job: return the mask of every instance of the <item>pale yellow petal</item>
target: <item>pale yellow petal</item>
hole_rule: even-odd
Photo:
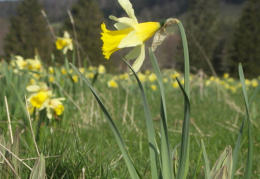
[[[137,24],[133,19],[126,17],[118,18],[112,15],[110,15],[109,18],[118,22],[119,23],[125,24],[126,26],[131,27],[135,29],[135,28]]]
[[[140,55],[139,56],[136,60],[132,66],[133,70],[136,72],[139,70],[143,63],[145,58],[145,45],[143,44],[142,43],[141,48]]]
[[[144,42],[140,41],[140,40],[138,35],[136,31],[131,31],[126,37],[122,39],[120,43],[117,47],[118,48],[133,47],[139,45],[140,45]]]
[[[66,30],[64,33],[64,38],[70,38],[70,36],[68,32]]]
[[[141,51],[141,45],[139,45],[137,46],[128,53],[125,57],[125,59],[129,60],[134,59],[135,59],[140,55]]]
[[[115,23],[114,26],[117,27],[115,28],[119,30],[124,29],[129,27],[129,26],[123,23]]]
[[[29,85],[31,86],[27,86],[26,89],[28,92],[36,92],[40,90],[42,88],[40,86],[36,85]]]
[[[118,1],[121,6],[125,11],[131,19],[133,19],[135,23],[139,23],[138,22],[134,13],[134,11],[132,7],[132,5],[129,0],[118,0]]]

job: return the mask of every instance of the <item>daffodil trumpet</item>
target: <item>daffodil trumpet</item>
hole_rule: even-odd
[[[103,54],[106,59],[109,59],[112,54],[118,50],[124,48],[131,47],[135,48],[129,52],[125,57],[126,60],[136,59],[132,66],[132,67],[136,73],[139,70],[144,61],[145,57],[145,41],[152,37],[164,24],[165,20],[162,23],[158,22],[152,22],[138,23],[138,22],[133,10],[132,5],[129,0],[118,0],[119,3],[125,11],[129,17],[124,17],[118,18],[114,16],[109,16],[109,18],[118,22],[114,24],[117,30],[112,31],[107,29],[104,23],[101,25],[102,33],[101,32],[102,37],[101,38],[103,42],[103,46],[102,48]]]

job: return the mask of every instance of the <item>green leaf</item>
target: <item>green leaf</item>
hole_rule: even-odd
[[[188,96],[177,77],[176,79],[179,85],[184,96],[185,102],[183,127],[182,130],[182,135],[181,150],[181,154],[180,161],[179,165],[181,165],[178,169],[177,178],[186,178],[188,172],[189,158],[189,133],[190,115],[190,104]]]
[[[81,72],[72,64],[70,64],[73,69],[88,86],[91,91],[96,99],[100,107],[105,115],[109,125],[113,133],[118,144],[122,154],[125,160],[126,164],[128,168],[129,173],[131,177],[131,178],[136,179],[140,178],[140,177],[129,155],[127,151],[126,152],[126,147],[124,142],[114,122],[109,113],[105,107],[102,101],[92,86]]]
[[[47,174],[45,174],[46,168],[45,163],[45,159],[43,154],[41,154],[38,158],[34,166],[30,175],[30,179],[45,179],[45,175]]]
[[[244,75],[243,71],[242,66],[243,65],[239,64],[238,68],[240,80],[241,82],[243,94],[246,108],[246,112],[248,128],[248,147],[247,162],[245,172],[244,178],[249,179],[251,178],[252,170],[252,164],[253,146],[252,131],[250,118],[249,111],[249,106],[247,92],[246,88]]]
[[[155,56],[150,47],[149,49],[149,53],[151,62],[153,66],[159,85],[161,96],[161,141],[161,147],[162,173],[165,178],[174,178],[173,171],[173,167],[171,155],[170,151],[170,147],[168,134],[167,117],[166,102],[165,98],[165,94],[162,76],[160,70]]]
[[[153,179],[157,179],[159,175],[158,172],[158,157],[156,141],[155,139],[156,139],[155,135],[154,126],[150,110],[146,96],[142,84],[137,75],[129,63],[125,60],[124,60],[125,62],[131,70],[135,77],[138,83],[142,98],[143,104],[146,120],[147,131],[148,135],[149,147],[150,156],[151,168],[152,177]]]
[[[245,116],[241,125],[237,139],[237,141],[234,149],[233,156],[233,162],[232,177],[230,178],[234,178],[236,167],[238,155],[238,153],[240,149],[240,145],[243,132],[245,120],[246,120],[247,116]],[[259,86],[254,90],[253,94],[250,99],[249,106],[249,108],[251,104],[255,97],[258,93],[260,90],[260,86]]]

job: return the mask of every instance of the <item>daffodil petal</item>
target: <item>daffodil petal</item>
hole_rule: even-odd
[[[70,38],[70,36],[68,32],[66,30],[64,33],[64,38]]]
[[[140,41],[140,40],[136,32],[137,31],[132,31],[124,38],[123,38],[117,48],[133,47],[139,45],[140,45],[144,42]]]
[[[143,44],[139,47],[141,47],[140,55],[139,56],[136,60],[132,66],[133,70],[136,72],[139,70],[143,63],[145,58],[145,45]]]
[[[128,53],[125,57],[125,59],[130,60],[135,59],[140,55],[141,51],[141,45],[139,45],[137,46]]]
[[[40,86],[36,85],[29,85],[31,86],[27,86],[26,89],[28,92],[36,92],[40,90],[41,89]]]
[[[121,6],[125,11],[131,19],[133,19],[135,23],[138,23],[137,19],[134,13],[134,11],[132,7],[132,5],[129,0],[118,0],[118,1]]]
[[[110,15],[109,18],[118,22],[124,24],[129,27],[135,28],[137,24],[138,23],[135,23],[133,19],[126,17],[118,18],[112,15]]]
[[[114,26],[117,27],[115,28],[119,30],[124,29],[129,27],[129,26],[123,23],[115,23]]]

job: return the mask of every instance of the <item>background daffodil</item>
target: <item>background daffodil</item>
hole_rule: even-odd
[[[119,3],[128,15],[129,17],[118,18],[114,16],[110,16],[109,18],[118,22],[113,25],[118,29],[114,31],[107,30],[104,23],[101,25],[102,33],[101,32],[103,44],[102,50],[104,55],[106,59],[110,58],[111,54],[122,48],[131,47],[136,47],[124,57],[129,60],[137,58],[132,67],[136,72],[139,70],[145,58],[145,47],[144,42],[154,35],[160,28],[161,24],[158,22],[152,22],[138,23],[133,10],[132,5],[129,0],[118,0]]]
[[[69,33],[66,31],[65,30],[63,38],[59,37],[57,39],[55,43],[56,44],[56,48],[59,50],[63,49],[61,50],[63,50],[63,54],[66,54],[68,50],[72,50],[71,51],[73,50],[73,46],[72,39],[70,37]]]

